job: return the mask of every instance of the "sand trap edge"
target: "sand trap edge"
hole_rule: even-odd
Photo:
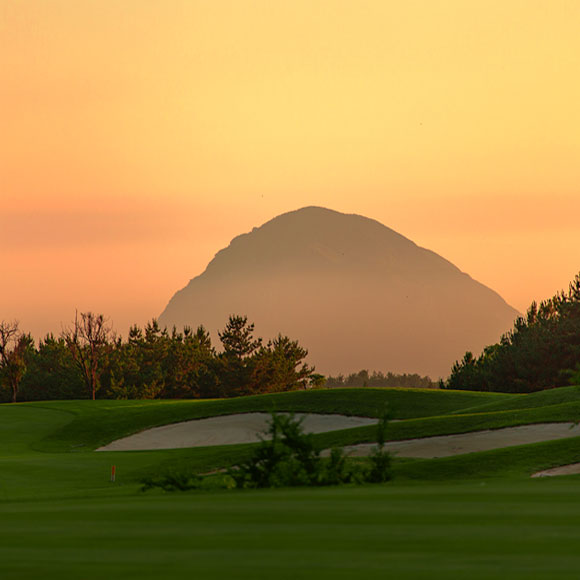
[[[97,451],[137,451],[201,447],[255,443],[261,440],[259,435],[264,434],[272,414],[265,412],[253,412],[217,416],[173,423],[148,429],[116,440],[95,450]],[[331,414],[295,413],[296,418],[303,418],[304,430],[308,433],[320,433],[378,424],[378,419],[374,418]]]

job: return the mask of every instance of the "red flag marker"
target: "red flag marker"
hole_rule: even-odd
[[[110,481],[114,483],[115,482],[116,472],[116,466],[114,465],[112,465],[111,470],[111,479]]]

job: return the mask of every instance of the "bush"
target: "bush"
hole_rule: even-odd
[[[370,457],[370,467],[349,461],[341,449],[332,449],[329,458],[322,458],[314,442],[312,435],[304,433],[302,426],[302,419],[296,419],[294,415],[279,415],[273,412],[270,424],[254,454],[249,460],[227,471],[227,475],[218,481],[211,482],[213,487],[235,487],[240,489],[337,485],[347,483],[382,483],[391,479],[391,454],[385,450],[386,433],[388,418],[386,414],[379,421],[377,435],[377,448]],[[186,490],[207,488],[206,477],[198,475],[178,474],[172,474],[152,479],[143,480],[143,490],[159,487],[167,491]]]
[[[388,423],[388,414],[385,412],[379,422],[377,429],[377,447],[370,456],[371,467],[366,477],[366,481],[373,483],[381,483],[390,480],[392,476],[391,464],[392,458],[391,454],[385,450],[386,434]]]
[[[166,491],[184,491],[201,488],[203,479],[202,476],[195,474],[173,473],[158,477],[146,478],[142,480],[142,491],[147,491],[147,490],[155,487],[159,487]]]
[[[292,415],[280,415],[273,413],[271,421],[266,433],[270,437],[263,440],[251,459],[228,472],[239,488],[251,488],[334,485],[353,481],[354,475],[346,465],[345,458],[341,450],[333,449],[329,460],[323,460],[313,441],[312,435],[303,433],[302,419],[297,419]]]

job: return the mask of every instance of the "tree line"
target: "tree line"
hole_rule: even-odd
[[[374,371],[370,374],[368,370],[364,370],[346,375],[340,374],[336,376],[327,376],[326,383],[326,387],[391,387],[414,388],[437,388],[438,384],[434,382],[427,376],[421,376],[418,374],[397,374],[390,372],[385,373]]]
[[[284,391],[320,386],[325,378],[315,373],[315,369],[303,361],[309,352],[296,341],[282,335],[265,343],[258,337],[254,337],[254,327],[245,316],[231,315],[223,330],[218,333],[222,348],[219,352],[213,345],[208,331],[203,327],[166,330],[153,320],[142,327],[132,326],[126,340],[117,336],[103,315],[87,312],[77,314],[72,325],[58,336],[50,334],[36,343],[30,334],[22,333],[17,322],[0,321],[0,402],[56,399],[101,398],[125,399],[182,398],[216,398]]]
[[[580,273],[570,284],[568,290],[560,292],[551,298],[540,303],[533,302],[524,317],[517,318],[511,331],[502,336],[499,343],[486,347],[478,358],[468,351],[461,361],[457,361],[452,368],[450,376],[443,387],[450,389],[458,389],[523,393],[572,384],[580,384]]]

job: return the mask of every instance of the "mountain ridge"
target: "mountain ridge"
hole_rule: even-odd
[[[270,338],[280,332],[300,341],[310,352],[309,361],[325,372],[349,372],[363,368],[397,372],[418,372],[436,377],[448,374],[452,363],[467,350],[479,351],[509,329],[518,313],[496,292],[475,280],[444,258],[373,219],[314,206],[310,206],[279,215],[249,232],[235,236],[227,247],[217,252],[204,271],[174,295],[159,318],[162,324],[179,326],[204,324],[215,338],[230,314],[245,314],[255,324],[258,335]],[[349,333],[361,333],[365,336],[349,347]]]

